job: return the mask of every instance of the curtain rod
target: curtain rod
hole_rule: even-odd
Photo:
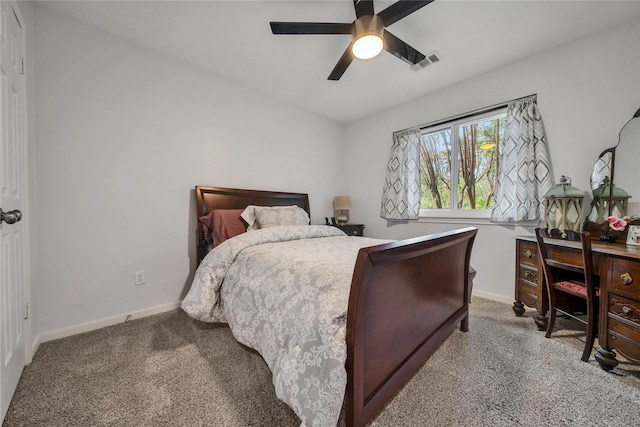
[[[486,107],[478,109],[454,116],[443,119],[433,122],[428,123],[418,126],[412,126],[401,130],[396,132],[400,132],[417,127],[421,130],[441,125],[445,123],[470,117],[480,113],[490,112],[496,110],[506,107],[510,103],[514,101],[519,99],[528,98],[532,96],[538,96],[534,93],[523,97],[516,98],[496,104]]]

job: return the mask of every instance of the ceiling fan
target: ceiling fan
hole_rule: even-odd
[[[435,0],[417,1],[398,1],[377,14],[374,13],[373,0],[353,0],[357,19],[351,23],[284,22],[270,22],[271,29],[273,34],[352,34],[353,39],[329,76],[328,80],[339,80],[355,57],[362,59],[374,58],[383,48],[397,57],[412,65],[416,64],[425,59],[425,55],[421,53],[388,31],[387,27],[430,3]]]

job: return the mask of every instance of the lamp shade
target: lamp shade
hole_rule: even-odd
[[[337,210],[349,210],[350,208],[350,197],[348,196],[336,196],[334,199],[334,209]]]

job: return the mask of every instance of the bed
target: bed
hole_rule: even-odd
[[[192,317],[207,322],[226,321],[238,341],[257,350],[272,370],[277,395],[288,404],[300,418],[303,425],[336,425],[342,408],[347,426],[362,426],[374,418],[456,328],[468,331],[470,287],[470,256],[477,229],[472,227],[399,241],[389,241],[347,236],[334,226],[309,225],[309,200],[307,194],[196,186],[197,218],[209,217],[215,212],[239,212],[250,206],[294,208],[306,212],[307,225],[277,226],[228,237],[212,251],[206,221],[198,220],[197,238],[199,265],[191,288],[181,306]],[[273,264],[288,262],[293,266],[276,269]],[[275,331],[292,334],[282,339]],[[298,287],[306,281],[313,285],[307,288]],[[285,287],[286,278],[292,283]]]

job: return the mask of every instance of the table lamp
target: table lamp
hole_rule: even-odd
[[[345,225],[348,220],[348,215],[344,212],[350,209],[350,196],[335,196],[334,199],[334,211],[340,211],[340,214],[336,218],[338,225]]]

